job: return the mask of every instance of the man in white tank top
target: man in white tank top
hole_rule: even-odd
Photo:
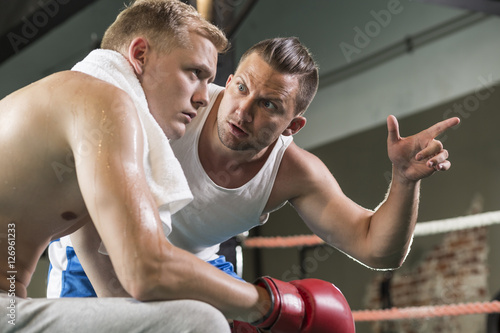
[[[328,243],[367,266],[380,269],[397,268],[402,264],[409,250],[417,217],[420,181],[437,171],[449,170],[448,153],[436,137],[459,122],[458,118],[447,119],[415,135],[404,138],[400,137],[397,119],[390,115],[387,120],[388,133],[388,154],[393,166],[393,178],[386,198],[375,211],[363,208],[346,197],[328,168],[314,155],[298,147],[291,139],[306,123],[305,112],[316,92],[318,83],[318,69],[307,49],[295,38],[277,38],[258,43],[244,54],[235,73],[228,78],[225,89],[213,85],[210,90],[210,102],[190,124],[183,138],[170,143],[184,170],[194,196],[194,201],[172,217],[172,227],[166,234],[169,241],[207,261],[216,260],[218,245],[225,240],[265,221],[269,213],[289,202],[312,231]],[[93,285],[97,289],[106,290],[107,285]]]
[[[199,206],[191,204],[177,214],[184,215],[184,224],[173,228],[172,234],[180,239],[194,236],[200,249],[208,247],[212,238],[220,241],[258,224],[257,218],[279,208],[286,202],[291,203],[309,228],[328,243],[372,268],[395,268],[401,265],[408,251],[416,221],[420,180],[436,172],[450,169],[448,154],[436,137],[459,122],[458,118],[447,119],[411,137],[400,138],[396,117],[388,117],[388,153],[393,165],[393,178],[387,197],[376,211],[364,209],[345,196],[327,167],[314,155],[298,147],[290,138],[307,123],[303,115],[316,91],[314,63],[297,50],[299,43],[295,38],[269,40],[258,43],[243,55],[235,74],[229,77],[224,91],[219,93],[209,113],[201,115],[192,125],[184,137],[171,144],[183,167],[195,196],[200,202]],[[247,204],[253,212],[252,220],[237,222]],[[229,196],[214,201],[219,192],[228,192]],[[261,188],[245,189],[258,182]],[[185,244],[191,251],[198,252],[198,248]],[[191,227],[188,219],[198,219]],[[264,172],[272,174],[270,179],[265,177]],[[208,234],[207,241],[202,237]],[[307,52],[302,46],[301,52]],[[221,220],[222,216],[230,220]]]

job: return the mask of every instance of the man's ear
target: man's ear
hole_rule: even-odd
[[[128,50],[128,59],[130,63],[134,69],[136,75],[143,75],[143,67],[146,62],[146,58],[150,50],[148,41],[142,37],[135,37],[130,44]]]
[[[229,75],[229,76],[226,82],[225,88],[227,88],[229,84],[232,80],[233,78],[233,74]]]
[[[297,116],[292,119],[292,120],[287,128],[282,133],[282,135],[287,136],[293,135],[300,131],[305,125],[306,123],[306,118],[302,116]]]

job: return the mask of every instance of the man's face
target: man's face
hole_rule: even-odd
[[[215,77],[217,65],[217,49],[209,40],[193,32],[189,33],[190,46],[186,48],[177,47],[166,54],[159,54],[153,51],[147,59],[144,69],[144,74],[140,79],[147,98],[150,111],[169,139],[177,139],[185,133],[186,126],[196,114],[197,108],[208,105],[208,85]]]
[[[292,75],[282,74],[274,70],[258,55],[254,53],[248,56],[239,66],[234,76],[230,76],[226,84],[226,89],[219,109],[217,122],[219,138],[224,145],[233,150],[252,150],[258,152],[270,145],[288,128],[295,122],[295,102],[298,91],[298,79]]]

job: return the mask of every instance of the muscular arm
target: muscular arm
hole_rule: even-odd
[[[100,237],[105,245],[119,281],[127,293],[140,300],[196,299],[210,303],[220,310],[229,318],[250,318],[250,315],[260,317],[268,308],[269,295],[264,289],[236,280],[187,252],[173,246],[166,239],[163,233],[156,205],[147,185],[142,164],[143,146],[141,127],[132,103],[122,92],[109,87],[90,84],[81,88],[85,95],[80,95],[75,103],[86,106],[74,113],[74,119],[68,121],[67,137],[74,155],[79,185],[90,216]],[[90,145],[84,134],[99,130],[99,141]],[[89,263],[83,257],[84,267],[88,267]],[[105,121],[108,125],[102,126]]]
[[[388,149],[389,157],[393,163],[393,178],[386,198],[375,211],[364,209],[345,196],[334,178],[324,164],[317,158],[293,145],[288,151],[283,165],[292,166],[284,168],[285,179],[293,179],[293,188],[287,189],[292,195],[290,201],[310,228],[328,243],[367,265],[374,268],[397,268],[403,263],[410,245],[417,218],[420,183],[421,179],[427,177],[437,170],[446,170],[450,167],[447,150],[443,150],[442,144],[433,138],[459,122],[458,118],[452,118],[439,123],[417,134],[407,138],[400,138],[398,124],[395,118],[391,116],[388,120]]]
[[[307,167],[307,177],[303,178],[304,182],[300,187],[302,193],[290,201],[299,214],[312,231],[319,236],[326,242],[366,265],[373,268],[395,268],[400,266],[407,252],[417,217],[419,182],[401,183],[393,180],[386,199],[375,211],[363,208],[354,202],[344,194],[336,181],[324,164],[316,157],[306,152],[302,152],[308,155],[307,160],[311,162]]]
[[[71,234],[71,241],[84,270],[92,285],[98,297],[131,297],[124,289],[119,280],[114,270],[109,256],[98,252],[101,245],[101,239],[92,221],[90,221],[77,231]]]

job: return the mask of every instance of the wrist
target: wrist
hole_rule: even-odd
[[[258,279],[253,283],[260,289],[262,294],[260,296],[262,297],[263,301],[260,302],[259,310],[261,310],[263,315],[261,318],[251,323],[252,325],[260,327],[270,327],[275,321],[279,313],[279,298],[276,297],[277,293],[276,287],[267,277],[262,277]]]
[[[259,328],[276,330],[278,332],[298,332],[297,329],[301,327],[305,315],[304,311],[304,303],[298,289],[290,283],[269,277],[261,277],[254,283],[257,285],[263,287],[267,291],[271,298],[270,311],[267,312],[262,319],[261,319],[251,324]]]
[[[422,179],[411,179],[405,176],[405,175],[404,171],[401,171],[393,165],[392,170],[392,175],[391,184],[396,184],[408,187],[413,187],[418,186],[421,180]]]

